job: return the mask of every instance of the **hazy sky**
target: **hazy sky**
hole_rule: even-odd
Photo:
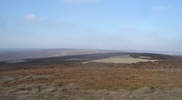
[[[169,51],[182,51],[182,0],[0,0],[0,48],[81,48],[104,49],[136,50]]]

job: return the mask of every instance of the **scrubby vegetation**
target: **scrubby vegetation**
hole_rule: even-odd
[[[165,99],[174,100],[180,100],[182,97],[182,66],[182,58],[169,58],[167,59],[161,59],[157,61],[153,62],[143,62],[128,64],[116,63],[94,63],[94,62],[83,64],[82,61],[63,61],[59,62],[59,60],[45,60],[47,61],[41,60],[34,62],[21,63],[13,64],[1,64],[0,73],[0,100],[17,100],[26,100],[29,98],[28,100],[69,100],[102,100],[139,100],[137,99],[146,100],[167,100]]]

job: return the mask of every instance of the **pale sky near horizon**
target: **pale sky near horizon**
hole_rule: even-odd
[[[178,52],[182,51],[182,1],[180,0],[0,0],[0,48],[62,48],[103,49],[131,50],[159,51],[169,51]]]

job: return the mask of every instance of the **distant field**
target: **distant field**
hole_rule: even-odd
[[[102,59],[92,60],[85,62],[82,63],[86,63],[92,62],[103,63],[127,63],[128,64],[142,62],[150,62],[148,61],[153,62],[158,60],[151,60],[150,57],[141,56],[141,57],[136,58],[132,57],[129,55],[124,55],[122,56],[115,56],[107,58]]]

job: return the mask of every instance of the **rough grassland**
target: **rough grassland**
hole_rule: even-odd
[[[170,59],[168,60],[159,61],[153,62],[143,62],[131,64],[97,63],[90,63],[84,64],[77,62],[59,63],[51,64],[53,63],[47,64],[33,63],[2,65],[0,71],[0,100],[182,100],[182,66],[182,59]],[[13,68],[6,68],[11,66]]]
[[[134,89],[146,86],[153,87],[166,88],[177,87],[181,87],[182,85],[182,72],[180,71],[173,72],[160,70],[155,70],[139,69],[131,68],[109,67],[63,67],[59,66],[54,68],[49,68],[27,69],[23,69],[15,71],[13,71],[1,72],[0,75],[2,79],[1,85],[4,86],[15,86],[23,84],[45,84],[64,85],[72,83],[73,83],[82,89]],[[3,83],[3,76],[5,80],[6,79],[10,78],[10,81],[4,81]]]

